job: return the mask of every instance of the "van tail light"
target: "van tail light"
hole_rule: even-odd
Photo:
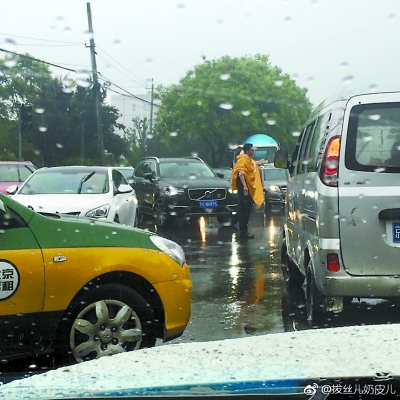
[[[340,143],[340,136],[335,136],[330,139],[326,147],[325,152],[323,156],[320,173],[320,178],[323,183],[328,186],[337,187],[338,183],[338,169],[339,165]]]
[[[331,253],[327,254],[327,267],[328,271],[333,272],[338,272],[340,269],[340,265],[338,255],[334,253]]]

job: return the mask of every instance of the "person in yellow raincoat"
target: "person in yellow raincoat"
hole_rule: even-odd
[[[248,232],[248,224],[253,204],[255,204],[258,208],[264,204],[264,195],[259,168],[259,164],[264,164],[266,160],[260,160],[257,162],[252,158],[254,154],[254,149],[252,143],[246,143],[243,147],[243,151],[236,157],[236,161],[232,171],[231,182],[231,190],[238,190],[239,204],[239,225],[240,237],[248,239],[253,239],[254,235]]]

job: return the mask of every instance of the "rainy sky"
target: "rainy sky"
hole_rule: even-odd
[[[176,84],[187,72],[205,59],[216,59],[225,55],[236,57],[257,54],[268,54],[271,62],[295,79],[299,86],[307,88],[310,100],[315,105],[333,93],[346,91],[351,93],[368,87],[392,88],[397,84],[399,59],[398,42],[400,35],[400,2],[396,0],[161,0],[90,0],[90,4],[96,49],[96,61],[101,80],[108,81],[133,94],[146,94],[152,83],[165,85]],[[87,0],[56,1],[52,0],[13,0],[2,10],[0,34],[1,48],[19,53],[27,53],[36,58],[77,71],[91,69],[89,46]],[[52,68],[56,75],[63,76],[69,71]]]

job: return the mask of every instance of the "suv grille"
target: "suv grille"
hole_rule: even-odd
[[[226,189],[218,188],[220,189],[210,189],[206,188],[208,189],[189,189],[188,192],[189,199],[198,201],[199,200],[222,200],[226,198]]]

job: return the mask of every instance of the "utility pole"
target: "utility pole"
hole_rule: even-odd
[[[90,40],[90,45],[92,70],[93,80],[94,98],[96,114],[96,120],[97,132],[99,143],[99,159],[100,165],[103,165],[104,151],[104,146],[102,125],[101,114],[101,105],[100,86],[98,82],[98,76],[95,53],[95,47],[93,31],[91,14],[90,3],[87,3],[88,24],[89,28]]]
[[[153,133],[153,99],[154,85],[153,80],[152,78],[151,95],[150,113],[150,135],[154,134]]]

